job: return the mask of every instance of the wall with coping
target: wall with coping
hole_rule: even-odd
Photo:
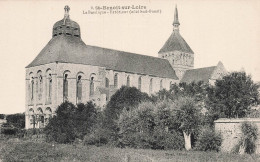
[[[243,118],[233,119],[221,118],[215,121],[214,120],[215,126],[215,130],[221,133],[223,140],[221,147],[221,151],[226,152],[231,152],[234,147],[239,141],[240,138],[242,134],[241,129],[241,124],[246,121],[250,122],[255,123],[258,129],[258,136],[256,153],[260,153],[260,118]]]

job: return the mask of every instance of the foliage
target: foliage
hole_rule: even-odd
[[[251,76],[245,74],[247,73],[244,72],[234,72],[230,74],[225,76],[221,79],[220,80],[216,80],[215,86],[208,89],[208,98],[207,102],[208,108],[212,113],[216,113],[219,117],[234,118],[240,117],[245,117],[248,112],[250,111],[251,107],[252,106],[258,104],[259,100],[259,96],[258,89],[259,86],[252,81]]]
[[[83,138],[86,134],[90,133],[90,132],[92,128],[96,123],[97,119],[97,110],[95,106],[92,102],[88,102],[88,103],[84,105],[83,103],[77,105],[77,110],[75,113],[74,118],[76,130],[77,138],[83,139]]]
[[[5,114],[0,114],[0,119],[4,119],[5,118]]]
[[[90,132],[86,135],[84,137],[83,143],[86,145],[90,145],[101,146],[109,143],[110,142],[111,142],[110,136],[111,138],[111,133],[106,127],[102,127],[104,126],[104,113],[102,110],[101,112],[97,112],[97,117],[96,122],[93,126]]]
[[[120,139],[120,143],[124,146],[132,147],[137,148],[151,148],[152,146],[152,137],[151,139],[153,129],[155,125],[154,122],[154,116],[153,111],[155,108],[154,104],[146,102],[139,104],[138,108],[132,110],[126,111],[128,110],[124,109],[120,116],[118,123],[120,129],[119,133]]]
[[[215,130],[209,127],[205,127],[201,129],[196,142],[195,146],[196,150],[205,151],[219,151],[221,146],[222,140],[221,134],[214,131]]]
[[[96,115],[97,113],[94,105],[91,101],[86,104],[79,104],[77,107],[71,103],[67,102],[65,102],[60,105],[56,111],[56,116],[50,119],[49,124],[44,128],[45,132],[48,141],[55,141],[59,143],[69,143],[73,142],[76,138],[83,139],[84,136],[88,133],[89,133],[92,128],[96,122]]]
[[[0,129],[2,134],[9,135],[13,135],[13,136],[17,134],[18,130],[17,128],[11,127],[3,127]]]
[[[179,123],[180,127],[181,130],[188,134],[190,134],[194,133],[199,126],[200,126],[202,118],[202,114],[200,108],[196,103],[197,102],[193,99],[195,98],[187,97],[180,97],[177,101],[176,99],[175,121],[177,123]]]
[[[182,150],[184,147],[184,140],[181,132],[179,131],[174,130],[168,131],[163,130],[159,129],[156,129],[153,134],[154,141],[157,141],[154,144],[153,149],[163,149],[168,150],[172,149],[177,150]]]
[[[250,154],[253,154],[255,152],[256,148],[256,144],[258,133],[258,129],[256,125],[256,124],[248,122],[243,122],[241,126],[241,130],[242,134],[240,139],[238,143],[235,147],[233,151],[237,153],[240,151]]]
[[[150,102],[144,102],[140,104],[137,108],[128,111],[124,109],[120,116],[118,123],[120,129],[119,134],[119,141],[123,147],[143,148],[160,149],[183,149],[184,143],[182,135],[180,131],[176,130],[177,127],[175,123],[173,123],[173,116],[172,109],[168,106],[172,106],[172,102],[165,101],[157,104]]]
[[[130,108],[136,107],[143,101],[145,101],[150,100],[149,96],[145,93],[141,92],[141,91],[134,87],[131,87],[123,86],[118,90],[116,91],[114,95],[112,95],[110,100],[105,110],[106,116],[107,116],[111,119],[118,119],[119,116],[121,112],[124,108],[127,110],[132,109]]]
[[[25,128],[25,114],[17,113],[18,114],[14,114],[8,115],[6,116],[7,124],[13,127],[15,127],[19,129],[21,129]]]
[[[192,97],[196,100],[194,101],[204,101],[205,98],[207,94],[208,84],[203,83],[205,82],[199,81],[201,82],[192,82],[188,84],[184,82],[179,83],[178,85],[176,84],[173,85],[170,91],[172,91],[174,100],[179,98],[180,97]]]

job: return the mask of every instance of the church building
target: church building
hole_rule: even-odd
[[[180,21],[179,23],[177,7],[175,9],[173,27],[173,31],[169,38],[158,53],[158,57],[154,57],[127,52],[115,50],[94,46],[86,45],[81,38],[81,31],[78,23],[70,19],[69,10],[69,6],[65,6],[65,13],[63,19],[55,23],[53,27],[52,38],[31,63],[26,68],[26,103],[25,107],[26,123],[26,129],[33,128],[43,128],[48,122],[49,118],[55,114],[56,109],[62,102],[67,101],[71,102],[75,104],[82,103],[92,100],[97,106],[104,107],[114,93],[122,86],[136,87],[141,91],[151,95],[163,89],[169,90],[172,84],[182,82],[203,81],[213,84],[215,80],[224,75],[226,71],[221,61],[215,66],[198,69],[194,69],[194,53],[190,47],[180,34],[179,29]]]

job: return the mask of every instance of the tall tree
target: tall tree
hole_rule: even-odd
[[[196,132],[196,131],[201,123],[202,114],[200,108],[194,98],[188,97],[179,97],[175,102],[175,108],[176,106],[175,115],[175,122],[180,124],[179,129],[181,129],[183,133],[184,137],[186,151],[191,149],[191,135]]]
[[[259,86],[252,81],[251,76],[245,74],[247,73],[244,72],[234,72],[230,74],[225,76],[221,79],[220,80],[216,80],[215,86],[213,86],[209,88],[207,105],[209,110],[212,114],[218,115],[218,117],[237,118],[241,117],[245,117],[250,110],[251,110],[251,106],[259,103],[259,94],[258,90]]]

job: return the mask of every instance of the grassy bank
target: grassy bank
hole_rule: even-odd
[[[113,162],[122,161],[126,161],[127,158],[130,161],[160,161],[164,162],[171,161],[193,162],[194,161],[204,162],[229,161],[236,162],[244,161],[248,162],[252,161],[260,161],[260,155],[240,155],[220,153],[211,152],[185,151],[174,151],[154,150],[132,149],[125,149],[105,147],[86,146],[78,145],[53,144],[49,143],[41,143],[25,141],[17,140],[2,140],[0,143],[0,147],[1,151],[0,153],[2,161],[69,161],[92,161],[90,162],[98,161]]]

